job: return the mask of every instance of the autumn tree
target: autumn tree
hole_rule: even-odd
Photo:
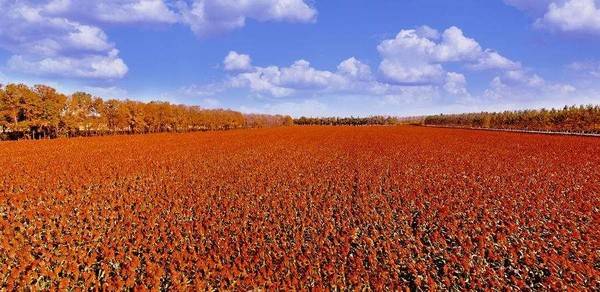
[[[6,115],[5,111],[7,107],[7,98],[6,93],[2,84],[0,84],[0,134],[3,134],[8,127],[8,115]]]
[[[48,86],[36,85],[32,88],[22,84],[9,84],[0,88],[0,139],[18,139],[23,137],[36,139],[63,136],[99,135],[106,133],[122,133],[173,132],[207,130],[223,130],[247,127],[265,127],[290,125],[292,121],[290,116],[270,115],[245,115],[236,111],[221,109],[203,109],[197,106],[176,105],[162,101],[155,101],[147,103],[130,100],[103,99],[84,92],[76,92],[67,96]]]
[[[73,93],[68,99],[66,107],[65,118],[67,128],[69,129],[70,135],[74,134],[85,133],[86,130],[90,128],[89,122],[89,118],[92,114],[93,106],[93,98],[90,94],[82,92]]]
[[[28,137],[30,133],[30,126],[36,127],[38,122],[37,117],[41,115],[42,107],[41,100],[38,95],[27,86],[23,84],[8,84],[5,89],[5,108],[4,112],[8,115],[11,125],[12,131],[22,133]]]
[[[107,124],[106,117],[102,114],[104,111],[105,104],[103,99],[99,97],[94,97],[91,105],[90,112],[87,119],[89,127],[97,134],[103,132],[107,130]]]
[[[9,84],[6,88],[2,90],[2,94],[0,94],[0,104],[1,108],[0,109],[4,120],[8,122],[11,126],[13,130],[17,128],[18,123],[21,110],[20,101],[20,97],[18,93],[18,85]]]
[[[34,85],[34,91],[39,99],[40,107],[35,116],[36,124],[39,128],[37,129],[43,137],[55,137],[57,136],[64,121],[63,120],[67,98],[65,95],[58,92],[53,88],[45,85]]]
[[[104,103],[103,108],[102,106],[101,114],[104,118],[107,124],[107,129],[113,133],[120,131],[128,126],[127,118],[127,114],[120,100],[110,99]]]
[[[144,119],[144,111],[143,104],[139,102],[128,100],[126,100],[122,105],[127,117],[127,125],[129,133],[139,133],[143,132],[146,126]]]

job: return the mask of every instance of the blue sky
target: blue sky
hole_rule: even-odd
[[[222,107],[254,112],[317,116],[329,115],[360,116],[380,114],[401,116],[440,113],[564,106],[574,104],[600,103],[600,0],[471,0],[449,1],[411,0],[398,1],[330,0],[326,1],[284,0],[0,0],[0,8],[4,15],[0,22],[0,82],[46,83],[68,93],[79,89],[107,98],[128,98],[148,101],[157,99],[211,108]]]

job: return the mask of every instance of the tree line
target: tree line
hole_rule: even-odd
[[[244,114],[246,127],[253,128],[275,127],[278,126],[290,126],[294,124],[292,117],[285,115],[277,115],[255,114]]]
[[[583,106],[566,106],[561,109],[546,109],[522,110],[498,112],[488,112],[453,114],[444,114],[424,116],[402,117],[380,116],[374,116],[362,118],[358,117],[343,118],[339,117],[301,117],[293,120],[295,125],[328,125],[335,126],[348,125],[352,126],[371,125],[395,125],[404,124],[462,127],[522,130],[586,133],[600,133],[600,106],[589,105]]]
[[[370,117],[325,117],[321,118],[305,117],[301,117],[297,119],[294,119],[294,124],[299,125],[319,125],[340,126],[345,125],[352,126],[375,125],[395,125],[401,123],[402,119],[396,117],[384,116],[372,116]]]
[[[560,109],[521,110],[515,111],[493,112],[470,113],[460,114],[444,114],[429,116],[425,117],[423,121],[424,125],[433,125],[484,128],[521,130],[549,131],[566,132],[600,133],[600,106],[589,105],[585,106],[566,106]]]
[[[236,111],[223,109],[204,109],[197,106],[178,105],[161,101],[143,102],[131,100],[103,99],[84,92],[77,92],[70,95],[66,95],[47,85],[36,85],[32,87],[22,84],[9,84],[4,86],[0,84],[0,140],[31,139],[119,134],[202,131],[207,130],[223,130],[250,127],[268,127],[293,124],[290,116],[246,115]]]

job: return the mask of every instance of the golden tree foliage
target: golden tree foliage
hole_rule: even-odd
[[[31,88],[23,84],[10,84],[0,87],[0,140],[26,138],[35,139],[65,136],[80,136],[133,133],[181,132],[211,130],[223,130],[247,127],[267,127],[289,125],[291,120],[290,116],[246,115],[236,111],[220,109],[205,109],[195,106],[176,105],[166,102],[153,101],[148,103],[129,100],[103,99],[84,92],[77,92],[67,96],[48,86],[38,85]]]

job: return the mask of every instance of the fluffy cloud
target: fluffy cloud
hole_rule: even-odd
[[[229,31],[243,27],[248,19],[252,19],[263,22],[268,21],[311,22],[315,21],[317,13],[315,9],[303,0],[194,0],[191,4],[186,2],[179,2],[179,9],[184,23],[188,24],[197,35],[202,37],[218,33]]]
[[[524,67],[519,62],[508,59],[493,49],[485,49],[475,40],[466,36],[458,27],[452,27],[442,32],[425,26],[417,29],[401,30],[395,38],[382,41],[377,48],[381,58],[378,72],[374,73],[368,65],[353,57],[340,62],[335,70],[325,70],[314,68],[307,60],[298,60],[288,67],[271,66],[263,67],[250,65],[250,56],[231,52],[225,59],[225,65],[245,55],[243,65],[230,67],[243,68],[248,71],[232,73],[225,85],[231,88],[244,88],[261,96],[274,97],[321,96],[359,96],[372,98],[378,101],[382,110],[388,105],[394,106],[427,104],[459,105],[465,107],[483,105],[489,102],[509,101],[516,102],[538,100],[554,96],[562,98],[572,96],[576,89],[568,84],[550,82]],[[491,81],[488,89],[473,93],[469,89],[466,73],[479,74],[479,70],[491,70],[499,75]],[[463,68],[466,72],[447,71],[445,66],[450,64],[454,69]]]
[[[536,74],[528,72],[524,70],[512,70],[504,73],[503,75],[495,77],[490,84],[490,88],[485,91],[484,96],[485,97],[497,100],[518,100],[523,101],[540,99],[549,97],[556,98],[567,96],[577,90],[571,85],[558,83],[548,82]]]
[[[437,31],[428,27],[423,27],[418,29],[402,30],[398,33],[395,39],[385,40],[378,46],[378,50],[384,59],[396,60],[405,62],[408,57],[418,58],[418,61],[427,61],[440,63],[456,61],[473,60],[477,58],[481,52],[481,48],[475,40],[465,37],[462,31],[456,27],[451,27],[444,31],[440,37]]]
[[[333,72],[318,70],[312,67],[308,61],[304,60],[298,60],[289,67],[280,68],[280,74],[277,79],[280,84],[288,88],[301,89],[306,89],[334,87],[340,87],[345,85],[347,80],[343,77]]]
[[[469,66],[467,67],[477,70],[501,69],[504,70],[512,70],[521,68],[521,63],[513,61],[507,58],[492,50],[488,49],[480,56],[474,64],[467,65]]]
[[[441,65],[430,62],[436,46],[435,42],[430,39],[431,34],[425,35],[417,30],[402,30],[397,35],[395,39],[385,40],[378,46],[378,50],[383,59],[379,67],[379,69],[388,80],[400,83],[416,84],[423,83],[430,83],[441,78],[444,72]]]
[[[308,90],[319,90],[342,91],[352,89],[358,83],[364,82],[371,79],[370,68],[355,58],[350,58],[338,64],[338,70],[335,72],[324,70],[320,70],[313,68],[309,62],[305,60],[299,60],[287,67],[270,66],[266,67],[261,67],[257,66],[246,72],[232,76],[229,82],[230,86],[238,88],[245,87],[256,93],[266,93],[272,96],[278,97],[289,96],[297,91]],[[225,59],[225,61],[230,58],[231,52]]]
[[[453,72],[449,72],[446,77],[446,81],[443,87],[447,93],[457,97],[469,97],[470,95],[467,89],[467,84],[466,77],[462,74]]]
[[[312,67],[307,60],[299,60],[287,67],[270,66],[266,67],[253,67],[251,71],[239,73],[232,75],[227,83],[228,87],[239,88],[246,88],[255,93],[279,98],[295,95],[301,92],[308,95],[315,94],[321,95],[326,94],[337,95],[341,94],[350,95],[379,96],[383,102],[396,105],[408,100],[420,100],[424,98],[446,96],[460,99],[469,98],[470,94],[467,89],[467,80],[463,74],[452,72],[445,73],[440,84],[404,85],[377,80],[377,76],[373,75],[369,66],[352,57],[341,62],[335,71],[320,70]]]
[[[38,7],[47,16],[59,17],[86,22],[87,21],[109,23],[182,23],[190,26],[193,31],[200,36],[204,36],[224,32],[243,27],[248,19],[264,21],[312,22],[316,19],[317,11],[303,0],[163,0],[54,0],[38,1],[23,1],[24,5]]]
[[[564,32],[591,33],[600,33],[600,2],[596,0],[505,0],[505,3],[530,13],[536,18],[535,27],[551,30]]]
[[[282,87],[284,86],[279,85],[279,78],[281,74],[279,67],[273,66],[268,67],[259,67],[253,72],[243,73],[232,77],[228,84],[235,88],[241,88],[245,87],[250,89],[252,92],[261,93],[267,93],[276,97],[281,97],[291,95],[294,91],[293,89]]]
[[[338,65],[337,70],[341,75],[348,76],[354,79],[361,80],[371,80],[372,76],[371,70],[369,66],[361,62],[352,56],[351,58],[343,61]]]
[[[41,8],[19,4],[0,3],[0,6],[6,15],[0,19],[0,46],[10,51],[17,51],[20,53],[28,53],[44,55],[55,55],[67,52],[78,51],[99,52],[108,51],[113,49],[113,44],[109,43],[106,35],[100,28],[83,24],[63,18],[45,16]]]
[[[408,64],[405,62],[395,62],[386,59],[381,62],[379,69],[388,81],[404,85],[419,85],[435,83],[439,83],[442,79],[445,73],[443,67],[439,64],[420,63]]]
[[[87,25],[61,17],[50,16],[46,15],[43,5],[33,5],[23,2],[1,1],[0,6],[1,10],[5,12],[5,17],[0,18],[0,47],[14,53],[8,62],[8,68],[12,70],[40,75],[46,75],[83,78],[108,79],[121,78],[127,73],[128,69],[124,62],[119,56],[114,44],[108,41],[108,37],[103,30],[95,26]]]
[[[52,0],[42,7],[45,14],[54,16],[65,17],[72,19],[79,19],[83,20],[87,19],[101,22],[114,23],[138,23],[143,22],[150,23],[175,23],[178,18],[176,13],[170,9],[163,0],[106,0],[102,1],[94,0]]]
[[[264,67],[252,66],[250,56],[231,51],[224,60],[225,70],[234,73],[227,82],[228,86],[236,88],[246,88],[255,93],[276,97],[290,96],[302,92],[310,94],[342,94],[380,96],[385,103],[399,104],[401,99],[416,100],[415,95],[424,94],[431,97],[453,99],[454,101],[469,100],[473,97],[468,89],[467,78],[463,73],[446,71],[443,65],[451,63],[461,65],[468,70],[493,70],[504,72],[506,87],[512,86],[510,80],[515,80],[526,76],[514,76],[519,72],[524,72],[520,63],[511,60],[490,49],[483,49],[477,41],[468,37],[457,27],[451,27],[442,32],[426,26],[417,29],[401,30],[395,38],[382,41],[377,48],[381,58],[378,74],[374,74],[369,66],[353,57],[340,62],[335,71],[315,69],[307,60],[298,60],[288,67],[270,66]],[[529,82],[535,82],[534,77]]]
[[[459,63],[464,64],[474,69],[504,69],[518,67],[518,63],[512,61],[491,50],[483,50],[476,40],[466,37],[458,27],[451,27],[440,33],[430,27],[423,27],[418,29],[401,30],[394,39],[384,40],[377,48],[382,58],[379,69],[383,76],[387,81],[405,85],[438,84],[444,81],[446,74],[443,64],[448,63]]]
[[[534,88],[539,88],[545,85],[545,80],[536,74],[531,74],[521,70],[516,70],[512,71],[507,71],[502,77],[498,77],[493,81],[500,80],[503,84],[514,85],[520,85],[529,87]]]
[[[23,72],[34,75],[87,78],[102,79],[107,79],[122,78],[128,72],[128,68],[121,58],[117,57],[119,51],[113,50],[106,55],[90,55],[76,58],[59,56],[54,57],[36,58],[30,58],[19,55],[15,55],[10,58],[8,62],[8,68],[15,71]]]
[[[248,71],[252,70],[251,59],[249,55],[243,54],[239,54],[234,51],[230,51],[226,57],[223,62],[224,68],[227,71]]]
[[[441,41],[437,45],[433,47],[432,56],[434,57],[434,61],[443,62],[448,62],[469,61],[476,60],[481,54],[481,47],[474,39],[466,37],[460,29],[456,27],[450,27],[443,32]]]
[[[264,21],[310,22],[316,20],[317,11],[303,0],[153,0],[26,0],[20,1],[0,0],[0,10],[4,15],[0,20],[0,47],[14,54],[8,64],[10,69],[33,74],[81,78],[108,79],[122,78],[128,71],[126,64],[118,55],[115,44],[109,41],[108,36],[100,27],[105,24],[135,24],[142,23],[165,24],[181,23],[190,27],[197,35],[202,36],[233,30],[244,26],[247,18]],[[225,65],[226,69],[243,71],[251,67],[249,58],[243,55],[232,56]]]
[[[536,22],[536,25],[552,29],[557,29],[566,32],[587,32],[600,33],[600,5],[596,4],[595,0],[570,0],[562,4],[552,3],[548,6],[548,10],[543,17]]]

